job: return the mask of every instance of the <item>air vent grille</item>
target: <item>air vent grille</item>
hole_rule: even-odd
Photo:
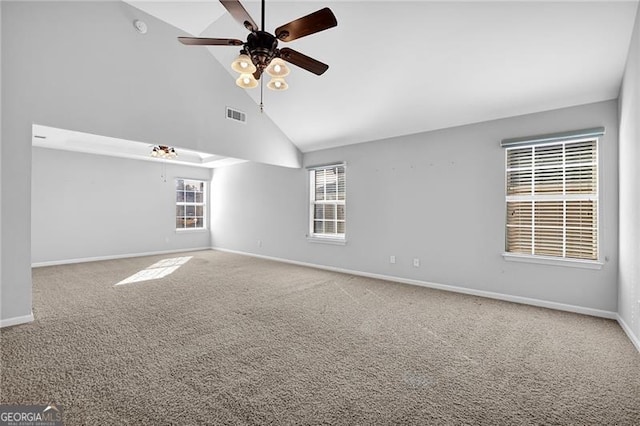
[[[242,123],[246,123],[246,115],[244,112],[228,107],[226,109],[226,118],[232,120],[237,121]]]

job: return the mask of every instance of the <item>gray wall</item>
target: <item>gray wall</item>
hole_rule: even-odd
[[[234,157],[294,167],[300,164],[300,153],[279,129],[257,107],[247,94],[235,86],[229,73],[204,49],[182,46],[176,39],[180,31],[122,2],[3,2],[1,19],[2,91],[1,135],[2,139],[1,194],[2,216],[0,299],[0,324],[6,324],[13,318],[25,318],[31,314],[31,130],[34,123],[90,133],[152,143],[160,143]],[[236,107],[248,113],[248,125],[240,125],[224,118],[224,105]],[[150,30],[146,35],[137,34],[131,22],[137,18],[145,20]]]
[[[333,149],[304,154],[305,166],[347,161],[347,245],[341,246],[313,243],[306,240],[308,213],[308,179],[305,170],[292,170],[256,164],[244,164],[213,171],[213,200],[212,242],[215,247],[370,273],[443,284],[612,312],[617,310],[617,160],[617,101],[598,103]],[[504,153],[500,146],[500,139],[585,128],[605,125],[607,134],[601,139],[601,254],[608,260],[599,271],[571,267],[507,262],[500,256],[504,249]],[[420,258],[421,267],[413,268],[412,258]],[[396,255],[397,264],[389,264],[389,255]]]
[[[209,181],[212,172],[208,169],[167,164],[164,171],[161,162],[142,161],[33,147],[32,168],[32,260],[35,264],[85,259],[197,248],[210,247],[210,234],[205,231],[175,232],[175,177],[190,178]],[[166,180],[160,176],[166,174]]]
[[[0,39],[0,191],[2,187],[2,123],[1,117],[2,117],[2,75],[2,57],[1,50],[2,44]],[[1,286],[2,276],[2,244],[0,241],[0,298],[2,295],[2,290]],[[2,33],[2,18],[3,2],[0,2],[0,37]],[[3,234],[2,231],[2,209],[0,205],[0,239]],[[0,321],[2,317],[2,315],[0,311]],[[0,303],[0,310],[1,308],[1,301]],[[1,194],[0,197],[1,200]]]
[[[620,196],[620,231],[619,292],[618,311],[620,317],[626,325],[627,331],[635,337],[636,344],[640,351],[640,189],[640,58],[640,8],[637,15],[619,101],[620,107],[620,155],[619,174]]]

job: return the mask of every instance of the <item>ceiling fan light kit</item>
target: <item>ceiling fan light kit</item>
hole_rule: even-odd
[[[239,87],[247,89],[254,88],[258,86],[258,82],[253,75],[254,74],[241,74],[239,78],[236,81],[236,83]]]
[[[156,145],[152,147],[151,156],[154,157],[168,159],[173,159],[178,155],[174,147],[170,147],[165,145]]]
[[[267,74],[268,74],[272,77],[278,77],[282,78],[290,74],[290,69],[282,59],[278,58],[274,58],[270,63],[266,69]]]
[[[231,65],[232,69],[241,74],[235,83],[242,88],[255,88],[264,72],[273,78],[266,86],[270,89],[278,91],[286,90],[289,86],[283,78],[289,74],[290,70],[285,61],[318,75],[323,74],[330,66],[289,48],[278,49],[278,41],[287,42],[337,26],[337,21],[332,11],[328,8],[324,8],[276,28],[274,35],[265,31],[265,0],[262,0],[262,30],[260,30],[246,10],[238,0],[219,0],[234,19],[250,31],[246,42],[236,39],[185,37],[178,37],[179,41],[186,45],[223,46],[242,46],[240,54]]]
[[[276,77],[271,79],[271,80],[267,85],[268,88],[275,91],[282,91],[287,90],[288,86],[287,82],[282,78]]]
[[[246,53],[247,52],[242,51],[239,56],[235,59],[231,65],[232,69],[237,72],[243,74],[248,73],[253,74],[257,69],[253,63],[251,59]]]

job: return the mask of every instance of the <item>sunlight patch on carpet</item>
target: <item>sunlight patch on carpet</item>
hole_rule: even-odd
[[[135,283],[145,281],[160,279],[169,275],[174,272],[190,260],[193,256],[187,256],[185,257],[181,257],[164,259],[156,263],[117,283],[116,285]]]

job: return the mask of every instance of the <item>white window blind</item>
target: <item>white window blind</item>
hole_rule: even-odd
[[[316,167],[309,170],[310,176],[310,235],[314,237],[335,238],[344,239],[345,235],[345,226],[346,182],[345,165],[342,164],[328,166]]]
[[[512,253],[586,260],[598,260],[598,138],[591,136],[579,139],[575,134],[565,140],[554,140],[550,138],[535,141],[528,145],[519,140],[511,146],[503,141],[506,151],[506,252]]]

